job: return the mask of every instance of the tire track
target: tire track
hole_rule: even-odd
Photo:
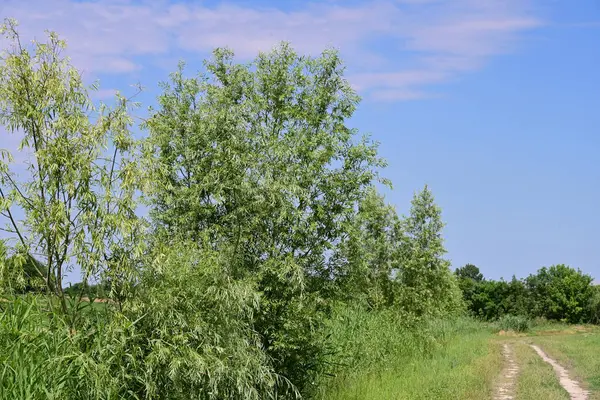
[[[569,393],[571,400],[587,400],[589,395],[588,391],[584,390],[578,382],[570,378],[567,370],[546,354],[542,349],[535,345],[531,344],[531,346],[543,360],[552,366],[558,376],[561,386]]]
[[[517,378],[519,371],[519,367],[515,359],[515,356],[511,345],[504,342],[502,354],[503,353],[505,365],[503,369],[495,391],[493,399],[496,400],[515,400],[515,391]]]

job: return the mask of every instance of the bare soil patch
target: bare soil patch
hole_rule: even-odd
[[[504,343],[502,353],[503,353],[505,365],[498,380],[493,399],[496,400],[511,400],[515,399],[515,393],[517,378],[519,371],[519,367],[516,361],[513,349],[511,344]]]

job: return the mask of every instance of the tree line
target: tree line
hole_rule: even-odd
[[[468,264],[455,270],[467,309],[472,315],[488,320],[494,320],[506,315],[516,315],[531,318],[541,318],[572,323],[600,323],[600,286],[594,285],[592,276],[563,264],[540,268],[537,272],[519,280],[514,276],[510,281],[485,279],[479,268],[472,264]]]

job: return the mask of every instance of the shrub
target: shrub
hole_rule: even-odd
[[[251,285],[243,281],[232,279],[229,274],[229,257],[223,253],[205,249],[193,244],[176,244],[169,247],[156,249],[157,256],[153,264],[143,270],[135,298],[125,305],[124,314],[130,321],[138,321],[130,328],[133,333],[128,346],[144,364],[139,371],[135,371],[145,382],[139,393],[142,398],[196,399],[258,399],[269,398],[274,392],[278,378],[272,371],[268,360],[261,346],[259,337],[253,329],[253,319],[259,303],[258,294]]]
[[[517,332],[527,332],[531,327],[531,321],[527,317],[516,315],[507,314],[499,318],[497,322],[499,330],[511,330]]]
[[[589,322],[595,324],[600,324],[600,285],[595,285],[592,289],[592,294],[590,298],[588,306],[589,318]]]

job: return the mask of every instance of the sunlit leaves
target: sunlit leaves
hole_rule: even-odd
[[[115,106],[94,105],[79,73],[62,54],[65,44],[55,33],[49,33],[46,43],[35,42],[26,47],[19,38],[16,22],[7,20],[2,29],[11,43],[0,64],[0,121],[10,133],[18,133],[21,137],[19,151],[30,155],[28,164],[9,164],[2,162],[0,185],[6,189],[1,197],[10,225],[26,254],[39,254],[46,269],[57,283],[51,290],[62,297],[62,281],[64,274],[76,265],[80,267],[85,279],[94,275],[121,275],[132,266],[127,266],[129,257],[114,258],[115,251],[126,249],[130,255],[139,255],[141,225],[134,212],[137,206],[134,196],[139,183],[139,173],[134,156],[136,145],[130,131],[133,122],[129,112],[129,100],[118,94]],[[16,168],[20,171],[18,180],[13,172]]]

